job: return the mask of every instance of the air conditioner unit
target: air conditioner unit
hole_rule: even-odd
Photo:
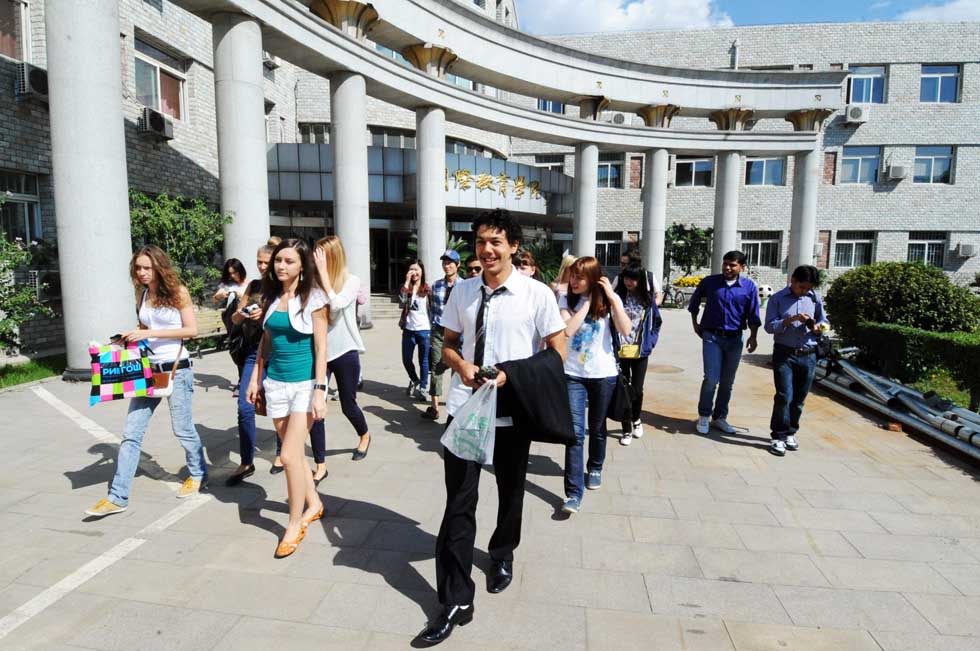
[[[869,118],[870,108],[868,105],[862,104],[850,104],[846,106],[845,115],[845,121],[850,124],[858,124],[867,122]]]
[[[266,69],[273,70],[281,66],[280,65],[272,54],[267,51],[262,51],[262,63]]]
[[[962,242],[957,245],[956,250],[958,256],[962,258],[968,258],[976,256],[980,250],[980,245],[968,243],[962,243]]]
[[[907,166],[901,165],[888,165],[886,171],[887,180],[898,180],[905,179],[908,174],[908,170]]]
[[[622,113],[615,113],[612,117],[611,121],[615,124],[621,125],[626,123],[626,116]]]
[[[137,132],[142,135],[146,135],[161,140],[171,140],[174,138],[173,131],[173,123],[171,119],[162,113],[149,107],[144,107],[143,112],[137,123]]]
[[[18,64],[17,73],[15,94],[20,97],[35,97],[43,100],[47,100],[48,92],[48,76],[45,70],[37,67],[25,62]]]

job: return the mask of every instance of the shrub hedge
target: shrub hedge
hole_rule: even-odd
[[[867,355],[867,361],[884,374],[904,382],[916,382],[933,369],[941,367],[947,369],[960,387],[970,392],[970,408],[976,412],[980,407],[980,333],[960,332],[932,332],[918,328],[891,324],[863,322],[858,325],[855,342]]]
[[[953,284],[942,270],[919,263],[881,262],[856,268],[843,274],[835,280],[825,296],[826,307],[836,333],[847,342],[857,342],[859,326],[862,322],[887,323],[937,332],[976,331],[980,322],[980,300],[967,289]]]

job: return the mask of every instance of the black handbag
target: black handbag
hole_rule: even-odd
[[[623,374],[618,355],[615,355],[618,374],[615,389],[607,411],[606,417],[617,422],[625,423],[634,421],[634,416],[632,412],[633,394],[632,385]],[[620,339],[614,325],[610,321],[610,326],[613,327],[612,335],[614,350],[618,351],[620,347]]]

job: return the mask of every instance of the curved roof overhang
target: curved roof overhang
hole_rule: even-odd
[[[250,15],[262,23],[264,49],[279,57],[315,74],[325,75],[344,70],[364,75],[371,96],[408,109],[439,105],[445,109],[447,119],[455,123],[526,139],[569,145],[585,142],[596,143],[605,151],[640,151],[653,148],[668,148],[677,153],[697,153],[711,151],[750,151],[754,153],[787,153],[812,150],[816,147],[817,132],[784,132],[660,129],[585,120],[514,105],[483,94],[465,90],[455,85],[404,65],[380,53],[369,44],[353,39],[311,13],[305,5],[295,0],[173,0],[176,4],[205,17],[216,12],[229,11]],[[793,110],[814,108],[814,101],[791,104],[785,97],[777,102],[776,95],[804,91],[761,87],[756,92],[773,94],[771,105],[759,105],[770,113],[756,111],[756,116],[784,116]],[[683,83],[695,88],[697,76],[715,77],[721,72],[658,68],[676,72]],[[821,108],[837,108],[843,76],[834,72],[835,86],[825,80],[820,88],[833,90],[833,102],[826,98]],[[481,19],[478,15],[448,0],[441,0],[454,20]],[[434,0],[384,0],[385,6],[403,6],[415,11],[424,4],[434,5]],[[501,65],[511,79],[522,71]],[[588,59],[597,58],[565,48],[559,48]],[[507,30],[530,40],[551,45],[515,31]],[[719,101],[714,110],[733,106]],[[628,76],[621,71],[618,76],[625,86]],[[740,79],[750,73],[725,73]],[[613,97],[610,92],[609,99],[622,102],[622,96]],[[767,75],[782,80],[787,74]],[[623,66],[636,66],[626,62],[615,62]],[[808,76],[793,72],[792,78]],[[603,63],[614,70],[610,59]],[[657,103],[654,97],[646,104]]]

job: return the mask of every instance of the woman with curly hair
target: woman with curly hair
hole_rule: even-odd
[[[193,374],[188,352],[182,341],[197,335],[197,324],[189,291],[181,284],[166,253],[157,246],[149,245],[137,250],[130,260],[130,276],[137,294],[138,328],[124,332],[115,342],[122,343],[145,341],[150,353],[150,361],[156,373],[170,372],[176,367],[173,392],[167,399],[174,433],[184,448],[189,475],[180,488],[177,497],[185,498],[197,493],[205,485],[207,473],[203,447],[192,416]],[[163,398],[137,397],[131,399],[116,463],[116,471],[107,496],[85,512],[90,516],[101,517],[127,510],[131,486],[140,460],[142,441],[151,417]]]

